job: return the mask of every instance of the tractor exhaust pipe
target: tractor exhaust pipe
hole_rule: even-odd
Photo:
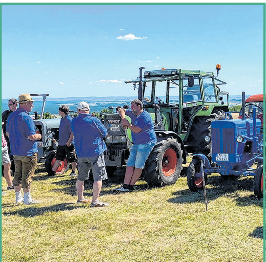
[[[245,120],[245,92],[242,92],[242,120]]]
[[[146,68],[144,67],[140,67],[139,70],[139,82],[138,95],[138,99],[141,101],[143,101],[143,90],[142,75],[142,70]]]

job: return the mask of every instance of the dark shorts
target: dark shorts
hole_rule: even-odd
[[[15,170],[14,174],[13,185],[16,186],[22,186],[22,188],[25,188],[30,189],[30,187],[32,180],[32,176],[33,176],[36,169],[37,163],[37,153],[36,153],[32,156],[20,156],[14,155]]]
[[[76,154],[75,150],[74,145],[70,145],[70,147],[66,146],[67,145],[61,146],[59,145],[57,149],[56,156],[56,160],[58,160],[63,161],[66,157],[69,162],[76,162],[77,160]]]
[[[104,155],[102,153],[101,155],[94,157],[86,157],[78,158],[78,175],[77,179],[81,181],[85,181],[85,180],[89,179],[89,174],[90,170],[92,170],[94,182],[97,181],[108,179],[106,170],[105,165]]]

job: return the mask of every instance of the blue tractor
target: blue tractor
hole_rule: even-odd
[[[214,173],[219,173],[222,177],[231,176],[237,177],[250,175],[254,176],[254,194],[259,198],[263,197],[263,132],[260,119],[257,116],[259,109],[254,106],[252,112],[253,110],[252,118],[248,117],[243,110],[241,119],[225,119],[211,122],[211,128],[212,154],[211,161],[206,155],[200,154],[194,154],[187,171],[187,183],[190,190],[194,192],[204,189],[209,174]],[[245,93],[242,93],[242,100],[245,101]],[[206,137],[205,139],[210,139],[210,137]]]

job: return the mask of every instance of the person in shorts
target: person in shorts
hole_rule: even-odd
[[[4,176],[7,183],[7,190],[11,190],[14,189],[11,178],[11,170],[10,172],[11,163],[9,155],[7,143],[4,136],[3,129],[2,130],[2,164],[4,168]]]
[[[34,122],[32,118],[28,113],[32,110],[34,102],[29,94],[21,94],[19,97],[19,108],[10,115],[8,119],[6,128],[10,141],[11,154],[14,156],[15,169],[13,183],[16,195],[16,203],[24,202],[24,204],[31,204],[39,202],[32,199],[30,192],[32,180],[37,164],[37,157],[38,147],[37,140],[41,140],[41,134],[37,134]],[[23,187],[24,196],[24,200],[22,196],[21,189]]]
[[[99,119],[89,114],[90,110],[89,104],[85,102],[80,102],[77,107],[78,116],[73,119],[71,124],[72,132],[72,137],[74,137],[76,151],[78,159],[78,175],[76,185],[78,198],[77,203],[89,203],[89,200],[84,198],[84,181],[88,179],[90,170],[92,170],[94,182],[93,183],[93,194],[92,198],[91,207],[103,207],[109,205],[106,203],[100,202],[99,197],[101,191],[102,185],[102,180],[107,179],[107,174],[105,166],[104,151],[107,149],[104,140],[107,134],[107,130],[104,126]]]
[[[57,150],[56,155],[56,160],[53,166],[52,171],[53,171],[52,175],[54,175],[61,161],[62,161],[66,158],[71,164],[72,170],[70,176],[76,176],[75,170],[77,165],[76,160],[77,162],[76,154],[73,142],[71,136],[72,131],[71,128],[72,117],[70,116],[69,115],[69,107],[65,105],[61,105],[59,108],[59,114],[61,117],[61,119],[59,127],[59,141]]]
[[[8,100],[8,107],[9,109],[2,112],[2,126],[4,134],[5,139],[7,143],[9,156],[11,163],[11,167],[9,168],[13,171],[15,170],[13,158],[13,155],[11,155],[10,144],[8,136],[6,134],[6,128],[7,120],[11,113],[17,110],[17,103],[18,103],[17,99],[13,98],[12,98]]]
[[[122,118],[121,123],[124,128],[128,128],[131,130],[132,138],[133,145],[130,151],[130,155],[127,161],[127,165],[126,170],[123,187],[122,186],[114,191],[119,192],[128,192],[133,190],[133,187],[140,177],[146,161],[149,155],[157,141],[157,140],[152,119],[149,113],[143,109],[143,105],[140,100],[136,99],[131,102],[131,109],[126,110],[120,107],[118,108],[118,112]],[[131,118],[131,123],[126,119],[126,115]]]

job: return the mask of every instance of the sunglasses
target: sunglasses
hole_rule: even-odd
[[[15,103],[11,103],[13,104],[8,104],[8,106],[11,106],[17,104]]]

